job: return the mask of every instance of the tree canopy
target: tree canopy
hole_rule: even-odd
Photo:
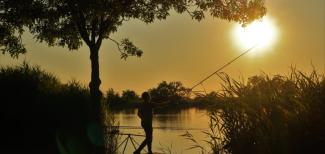
[[[244,25],[265,15],[266,11],[263,0],[167,0],[0,0],[0,45],[3,53],[7,53],[16,58],[19,54],[27,52],[22,42],[21,36],[26,28],[33,34],[35,39],[40,42],[45,42],[50,46],[57,46],[66,47],[71,50],[75,50],[81,47],[83,42],[90,46],[99,50],[103,39],[111,39],[116,43],[121,54],[121,58],[126,58],[131,55],[141,56],[142,51],[138,48],[128,39],[124,39],[119,42],[110,38],[111,34],[117,31],[118,27],[130,19],[138,19],[146,23],[150,23],[157,19],[159,20],[166,19],[170,14],[171,9],[179,13],[188,13],[193,19],[200,20],[204,18],[207,12],[214,17],[228,20],[238,22]]]
[[[163,101],[172,99],[174,101],[180,100],[180,99],[189,97],[190,91],[190,89],[183,86],[184,85],[180,82],[171,82],[161,81],[156,88],[153,88],[149,90],[153,100],[156,101]]]

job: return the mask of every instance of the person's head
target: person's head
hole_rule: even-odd
[[[143,92],[141,96],[142,99],[146,102],[150,102],[151,98],[150,94],[147,92]]]

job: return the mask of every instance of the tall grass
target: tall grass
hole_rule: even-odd
[[[118,143],[119,137],[118,132],[119,134],[119,123],[115,121],[114,116],[109,110],[108,106],[103,100],[102,104],[104,117],[104,122],[105,130],[104,128],[105,137],[104,135],[105,145],[105,150],[106,154],[116,154],[118,151],[117,146],[118,148]]]
[[[0,86],[1,90],[0,97],[0,119],[1,123],[0,132],[1,138],[0,153],[58,153],[81,154],[87,154],[92,152],[93,145],[98,143],[102,137],[96,135],[93,119],[94,115],[90,98],[89,89],[75,81],[68,82],[66,85],[62,83],[53,75],[44,71],[36,66],[31,66],[24,62],[22,65],[16,66],[4,67],[0,68]],[[109,144],[115,142],[110,140],[106,140]],[[105,123],[110,125],[110,120]]]
[[[208,153],[228,153],[239,154],[246,153],[255,154],[308,153],[325,153],[323,146],[325,142],[325,82],[324,75],[319,75],[315,70],[309,74],[300,72],[293,68],[291,72],[288,76],[282,76],[278,75],[271,77],[265,74],[249,78],[247,82],[240,82],[232,79],[227,75],[223,74],[223,92],[218,94],[222,105],[221,110],[219,105],[215,109],[210,111],[210,131],[204,132],[209,136],[208,142],[210,146]]]

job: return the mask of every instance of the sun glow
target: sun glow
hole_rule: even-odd
[[[277,34],[277,31],[274,25],[270,19],[266,17],[265,17],[261,20],[255,21],[245,27],[243,27],[240,25],[236,25],[234,31],[234,36],[235,40],[241,48],[249,48],[255,46],[259,48],[260,50],[257,51],[266,51],[261,49],[266,49],[270,47],[275,42]]]

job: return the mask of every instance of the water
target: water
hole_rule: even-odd
[[[153,152],[162,152],[162,148],[167,152],[169,148],[173,154],[196,154],[200,153],[200,149],[194,149],[188,150],[194,143],[188,140],[181,136],[183,134],[187,131],[193,135],[200,145],[207,148],[207,144],[203,140],[207,139],[205,134],[201,132],[208,130],[209,118],[206,110],[204,110],[193,108],[176,111],[165,111],[165,113],[154,113],[153,125],[154,129],[153,134]],[[114,113],[115,119],[119,124],[121,126],[120,130],[122,133],[143,134],[145,132],[141,129],[140,120],[137,115],[137,111],[135,110],[125,112],[120,112]],[[135,150],[129,140],[129,142],[125,151],[126,154],[130,154]],[[140,144],[144,139],[144,137],[133,137]],[[127,136],[123,136],[119,140],[120,144]],[[123,149],[125,144],[118,149],[120,154]],[[144,148],[147,150],[147,147]]]

